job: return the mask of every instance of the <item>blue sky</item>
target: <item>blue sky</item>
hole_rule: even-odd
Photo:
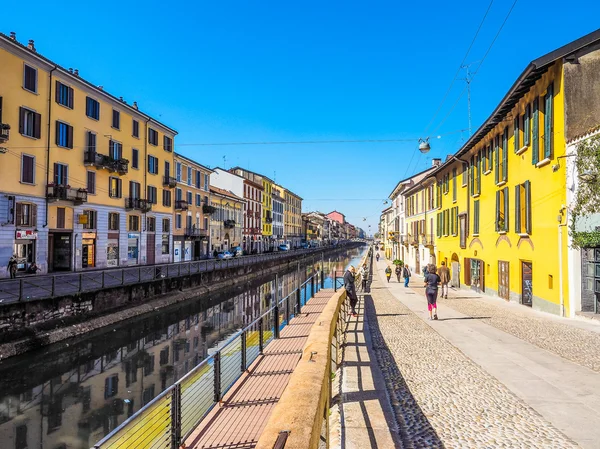
[[[121,1],[85,2],[68,0],[49,8],[46,2],[30,0],[26,16],[20,4],[13,2],[3,5],[2,33],[16,32],[21,43],[34,38],[38,51],[64,66],[78,68],[83,77],[130,102],[137,101],[141,109],[179,131],[175,150],[208,166],[240,165],[269,176],[304,197],[305,210],[341,210],[352,223],[375,231],[386,198],[398,180],[431,164],[430,157],[442,157],[455,151],[468,136],[468,128],[466,94],[449,113],[464,87],[464,81],[457,81],[432,125],[428,127],[489,5],[489,0],[463,2],[333,1],[284,2],[280,1],[160,2],[153,0],[135,3]],[[598,28],[600,3],[590,1],[568,8],[558,0],[539,2],[519,0],[499,37],[472,82],[472,116],[474,131],[487,117],[529,61]],[[467,60],[475,70],[515,0],[495,0]],[[202,146],[198,143],[337,140],[360,140],[365,139],[412,139],[407,142],[294,145]],[[432,152],[426,157],[417,153],[418,137],[431,136]]]

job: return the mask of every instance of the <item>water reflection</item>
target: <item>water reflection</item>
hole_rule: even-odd
[[[255,282],[220,295],[189,302],[162,310],[156,314],[137,319],[77,340],[70,340],[24,356],[10,359],[0,363],[0,447],[20,449],[87,449],[116,427],[205,358],[211,349],[217,346],[239,329],[255,320],[262,312],[270,307],[274,297],[275,282],[273,278]],[[296,269],[281,275],[277,297],[281,298],[292,292],[295,287],[322,264],[318,259],[314,264]],[[350,263],[355,263],[362,249],[348,251],[324,262],[326,274],[336,270],[341,272]],[[325,286],[332,286],[330,275]]]

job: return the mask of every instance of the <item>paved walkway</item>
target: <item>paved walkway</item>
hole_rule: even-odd
[[[600,348],[596,341],[598,329],[594,323],[560,319],[497,300],[479,299],[473,295],[459,290],[453,298],[439,300],[439,321],[427,321],[428,314],[420,277],[412,277],[410,290],[393,280],[388,285],[383,274],[386,261],[377,263],[371,295],[365,297],[366,314],[375,352],[391,397],[403,448],[442,448],[600,448],[600,374],[597,369],[597,359]],[[388,446],[364,444],[363,448]],[[346,413],[343,419],[347,421],[353,418]]]
[[[332,289],[324,289],[315,294],[301,310],[302,314],[292,319],[289,325],[282,330],[279,339],[273,341],[265,348],[264,355],[259,357],[251,366],[248,371],[230,390],[225,396],[221,405],[217,406],[200,424],[184,444],[188,448],[251,449],[255,447],[272,411],[288,383],[289,379],[301,356],[302,350],[312,326],[334,293]]]

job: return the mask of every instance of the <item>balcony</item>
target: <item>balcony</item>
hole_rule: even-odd
[[[170,188],[175,188],[177,184],[177,179],[174,177],[168,176],[164,176],[163,181],[163,186],[167,186]]]
[[[270,224],[273,221],[272,218],[268,217],[265,219],[265,222]]]
[[[49,184],[47,187],[47,198],[50,202],[55,201],[72,201],[75,205],[86,203],[88,194],[86,189],[78,189],[72,188],[68,185],[59,185]]]
[[[209,214],[209,215],[215,212],[216,210],[217,209],[213,206],[209,206],[211,205],[204,204],[202,207],[202,210],[204,214]]]
[[[189,206],[186,200],[175,200],[175,210],[183,211],[188,210]]]
[[[152,210],[152,205],[149,201],[145,199],[133,198],[125,198],[125,209],[132,210],[139,210],[143,212],[148,212]]]
[[[236,223],[235,224],[235,220],[224,220],[224,227],[227,228],[234,228]]]
[[[126,159],[114,159],[111,157],[91,151],[85,151],[84,154],[84,165],[91,165],[101,169],[105,168],[110,172],[116,172],[122,175],[128,173],[128,165],[129,161]]]
[[[8,124],[0,123],[0,143],[3,143],[9,140],[10,132],[10,125]]]
[[[201,229],[195,227],[191,227],[191,228],[186,227],[185,230],[185,237],[196,238],[206,238],[207,236],[207,230]]]
[[[433,247],[435,242],[434,237],[433,235],[423,235],[422,238],[422,244],[425,246],[429,247]]]
[[[419,242],[419,240],[417,235],[413,236],[414,235],[409,235],[408,238],[409,244],[413,246],[418,246]]]

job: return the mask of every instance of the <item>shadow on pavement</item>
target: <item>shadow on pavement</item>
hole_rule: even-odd
[[[460,320],[471,320],[486,319],[490,319],[492,318],[488,316],[476,317],[467,316],[465,317],[443,318],[439,318],[438,321]]]

